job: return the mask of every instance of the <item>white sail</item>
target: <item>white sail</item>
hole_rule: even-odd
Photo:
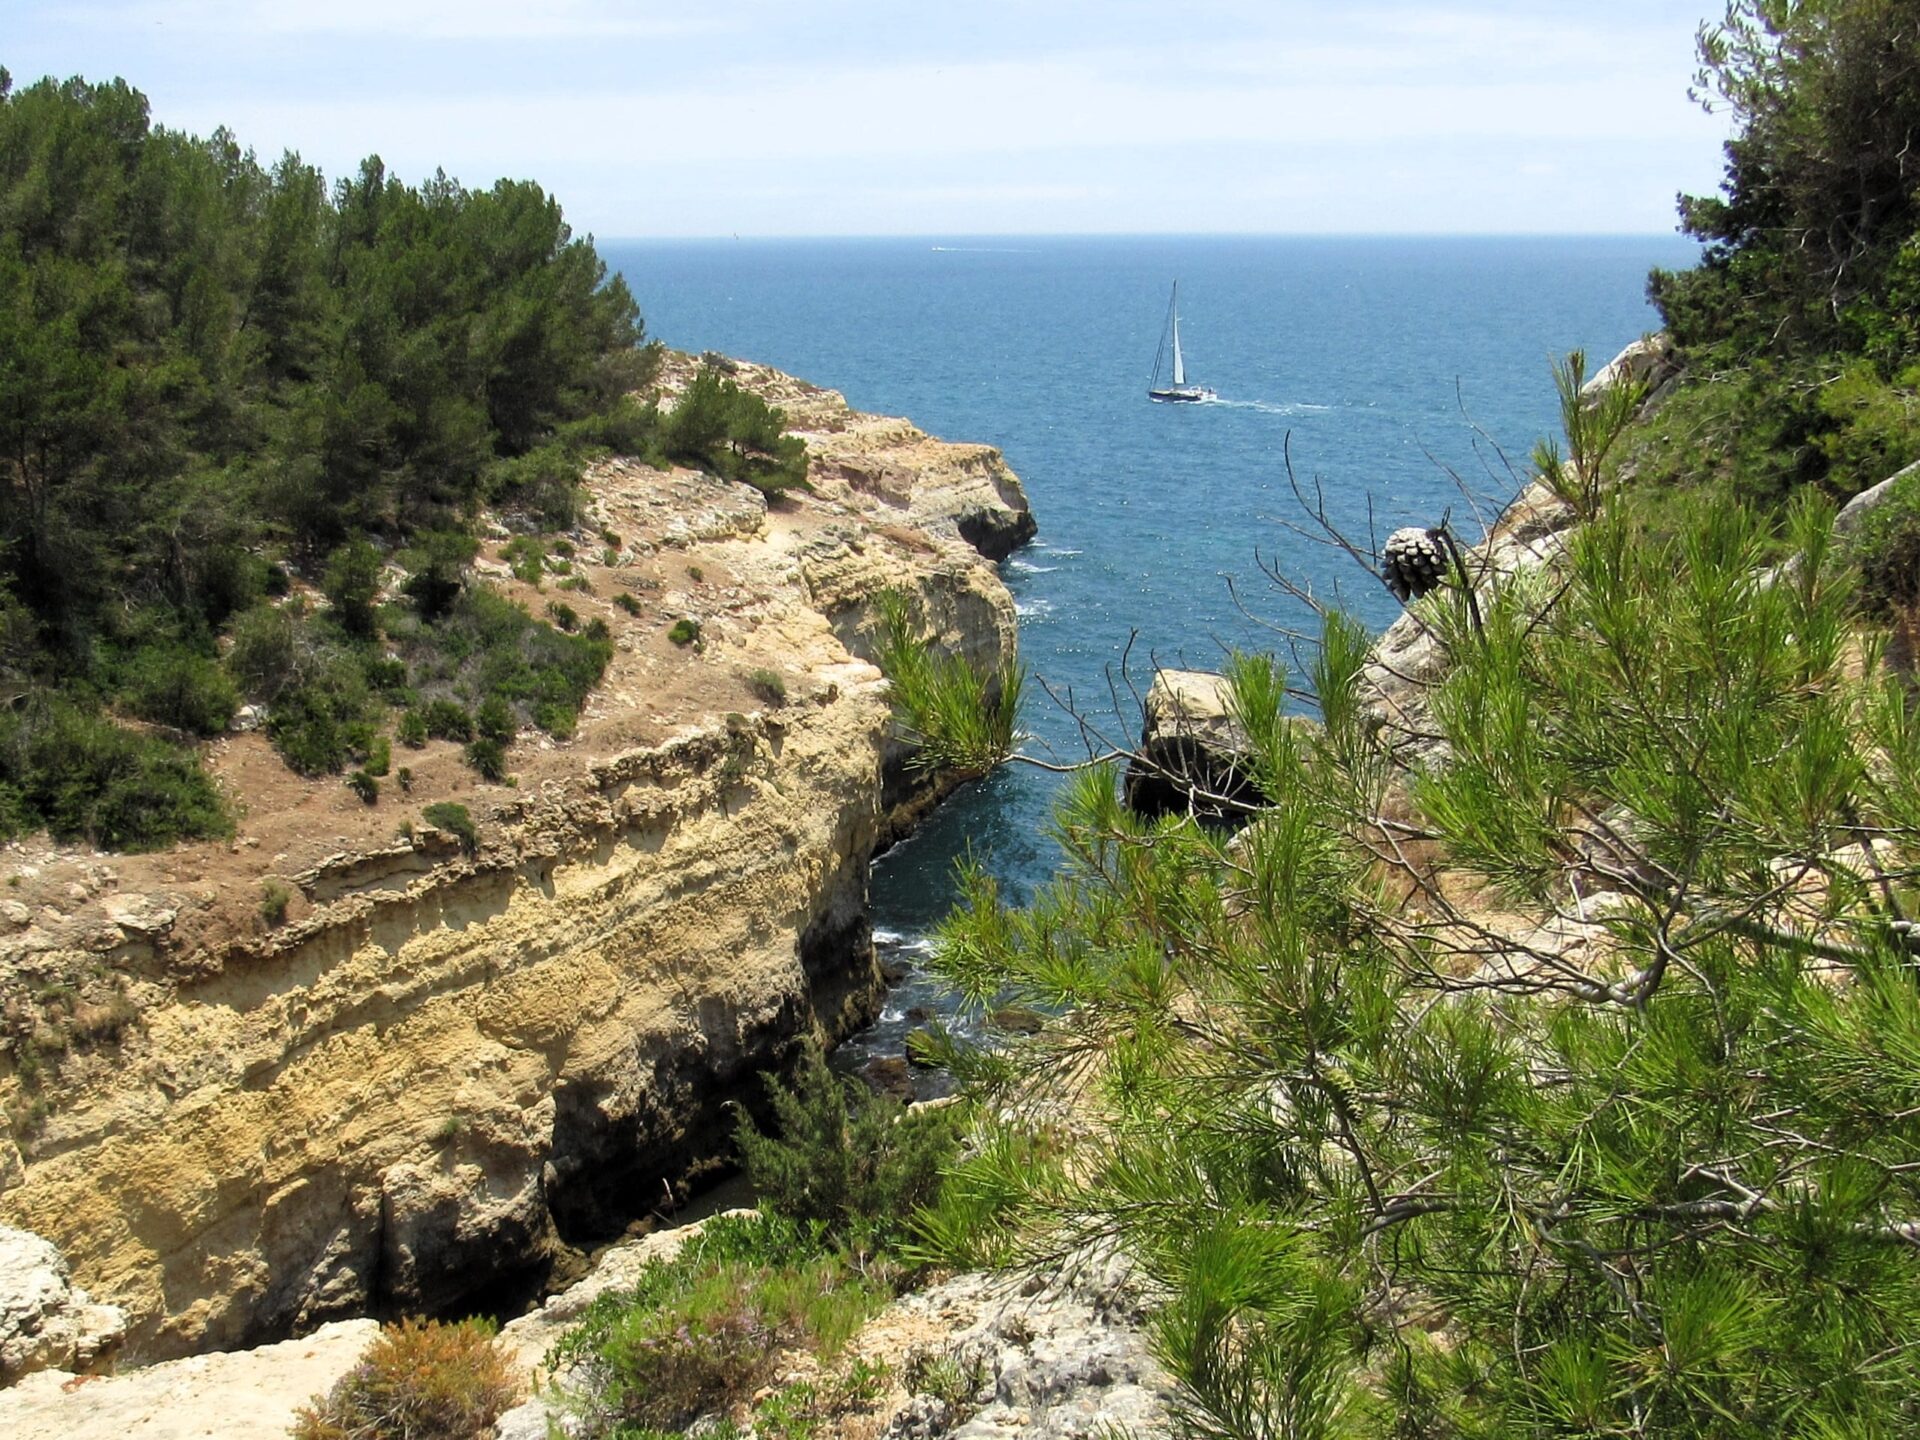
[[[1184,368],[1180,346],[1177,310],[1172,317],[1172,385],[1179,387],[1185,384]]]

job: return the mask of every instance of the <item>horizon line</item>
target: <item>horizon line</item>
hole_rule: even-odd
[[[1413,231],[1039,231],[788,232],[778,233],[601,234],[587,232],[595,243],[668,243],[820,241],[905,241],[997,240],[1039,241],[1348,240],[1680,240],[1702,245],[1706,243],[1685,235],[1676,228],[1669,231]]]

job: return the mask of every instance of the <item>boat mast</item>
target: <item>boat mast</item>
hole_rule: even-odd
[[[1170,303],[1172,363],[1172,383],[1175,388],[1185,386],[1184,368],[1179,339],[1177,307],[1177,281],[1175,281]]]

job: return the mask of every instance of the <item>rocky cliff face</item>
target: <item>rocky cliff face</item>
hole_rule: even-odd
[[[986,558],[1032,526],[1017,480],[985,447],[948,446],[774,373],[744,366],[741,381],[788,405],[816,451],[815,493],[770,506],[752,489],[615,460],[590,476],[591,516],[574,537],[572,609],[610,625],[619,651],[571,742],[524,735],[510,754],[517,785],[481,783],[447,743],[400,754],[412,788],[367,807],[336,783],[298,782],[253,733],[220,742],[212,765],[246,808],[236,843],[117,858],[25,843],[0,857],[1,1098],[13,1125],[0,1146],[0,1217],[56,1241],[91,1294],[128,1311],[131,1352],[148,1358],[269,1339],[351,1314],[481,1303],[538,1279],[563,1242],[596,1237],[659,1205],[724,1149],[728,1100],[757,1096],[756,1074],[787,1062],[808,1038],[835,1039],[866,1018],[879,991],[866,908],[866,865],[883,832],[890,721],[883,677],[862,657],[874,593],[892,585],[917,597],[937,641],[991,663],[1014,645],[1013,605]],[[422,807],[435,799],[466,804],[479,832],[475,849],[424,824]],[[556,597],[513,578],[497,556],[503,528],[480,564],[536,613]],[[666,632],[680,618],[698,622],[699,641],[682,648]]]

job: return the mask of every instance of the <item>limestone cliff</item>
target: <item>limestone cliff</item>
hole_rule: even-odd
[[[992,663],[1015,645],[1013,605],[987,559],[1032,525],[1018,482],[986,447],[950,446],[769,371],[742,366],[740,380],[787,405],[815,451],[814,492],[770,505],[751,488],[615,459],[589,476],[590,514],[572,536],[566,595],[515,577],[498,553],[510,532],[499,527],[479,565],[532,610],[560,602],[611,627],[618,652],[570,742],[524,734],[510,753],[515,785],[480,782],[447,742],[396,754],[410,781],[367,806],[336,782],[300,782],[253,732],[219,741],[210,765],[245,808],[237,841],[141,857],[106,857],[32,841],[0,858],[0,1095],[13,1125],[0,1147],[0,1218],[55,1240],[90,1293],[129,1312],[129,1353],[148,1358],[269,1339],[353,1314],[480,1303],[538,1279],[560,1242],[602,1235],[659,1204],[723,1149],[727,1100],[757,1094],[752,1076],[789,1060],[806,1037],[836,1038],[866,1018],[879,991],[866,908],[866,865],[881,836],[890,726],[884,679],[862,656],[872,595],[890,585],[916,595],[936,641]],[[479,834],[473,850],[423,821],[429,801],[466,804]],[[668,631],[678,619],[697,623],[698,641],[677,646]]]

